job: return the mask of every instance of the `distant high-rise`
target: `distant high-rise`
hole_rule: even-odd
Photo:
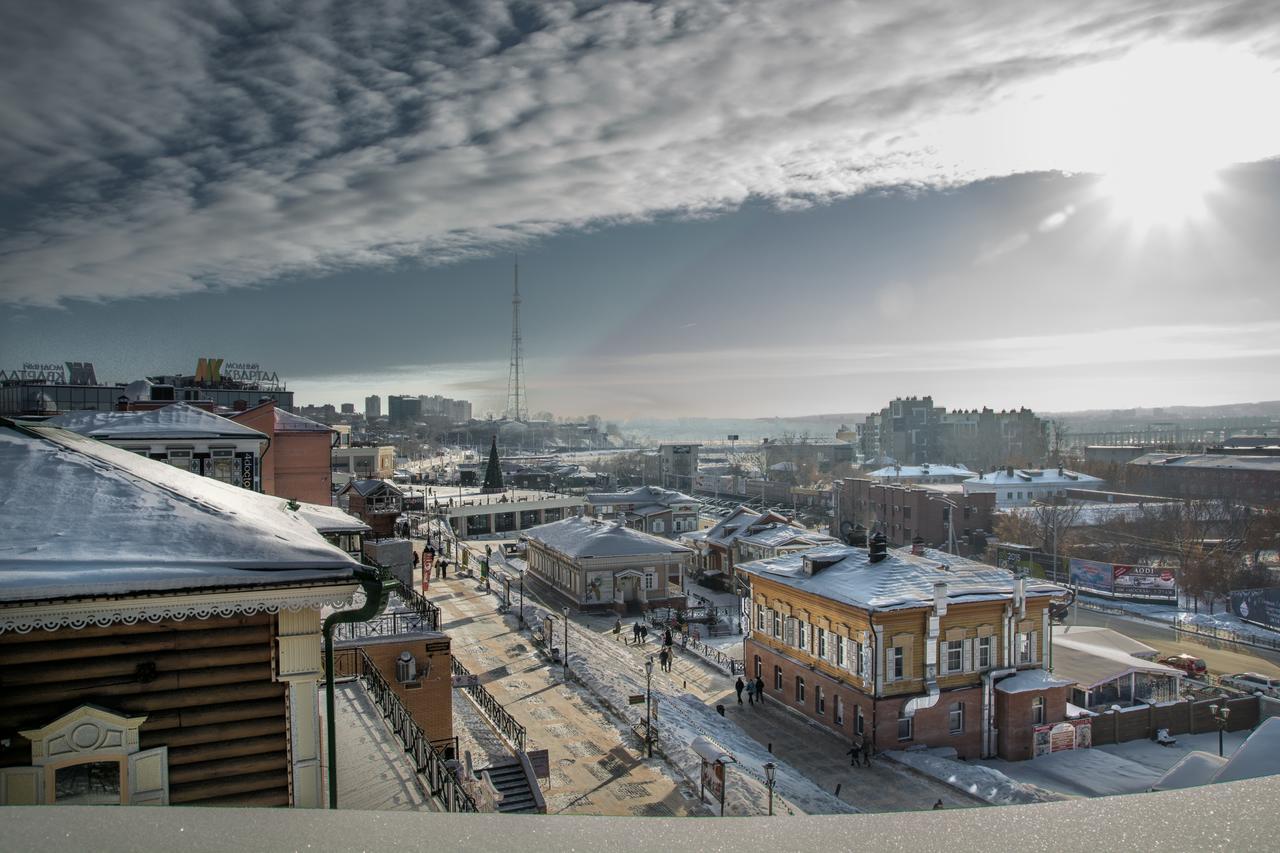
[[[371,395],[365,398],[365,417],[369,420],[373,420],[381,417],[381,398],[377,395]]]
[[[518,261],[514,267],[514,289],[512,303],[512,333],[510,357],[507,406],[505,414],[508,419],[524,422],[528,420],[528,410],[524,384],[522,344],[519,321],[519,312],[521,301],[518,286]]]

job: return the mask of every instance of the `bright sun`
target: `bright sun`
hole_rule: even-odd
[[[1097,186],[1100,195],[1118,219],[1142,230],[1191,224],[1206,217],[1208,199],[1219,186],[1217,169],[1188,162],[1161,163],[1155,162],[1117,166],[1105,172]]]

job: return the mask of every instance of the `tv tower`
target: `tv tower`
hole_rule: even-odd
[[[512,303],[512,336],[511,341],[507,405],[505,414],[508,419],[523,422],[528,422],[527,396],[524,388],[522,342],[519,319],[521,299],[518,284],[518,257],[514,264],[514,289]]]

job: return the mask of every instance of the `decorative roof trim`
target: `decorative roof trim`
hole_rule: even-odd
[[[342,607],[350,604],[359,584],[347,584],[215,593],[187,594],[162,597],[84,600],[55,604],[25,605],[0,609],[0,632],[28,633],[36,629],[55,630],[63,628],[80,629],[92,625],[105,627],[118,623],[130,625],[145,621],[154,623],[169,619],[205,618],[264,612],[272,613],[329,607]]]

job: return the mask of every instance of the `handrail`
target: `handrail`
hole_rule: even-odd
[[[412,760],[420,781],[425,776],[427,793],[443,805],[446,811],[458,813],[479,811],[474,801],[457,778],[444,757],[405,708],[397,695],[362,649],[357,649],[357,676],[398,737],[406,753]]]
[[[524,752],[526,741],[525,727],[517,721],[487,689],[477,681],[474,685],[466,685],[462,687],[471,697],[479,708],[508,740],[514,744],[517,752]],[[452,674],[468,680],[473,674],[455,657],[451,657]]]
[[[422,621],[421,630],[439,631],[441,623],[441,612],[437,606],[432,603],[410,586],[397,578],[396,583],[396,593],[403,603],[417,614]]]

